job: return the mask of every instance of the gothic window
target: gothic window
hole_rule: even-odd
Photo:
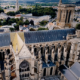
[[[64,53],[64,48],[62,46],[61,53],[61,60],[65,59],[64,58],[63,53],[64,55],[63,51]]]
[[[43,72],[43,76],[46,76],[46,67]]]
[[[52,75],[53,69],[52,67],[50,70],[50,75]]]
[[[67,21],[68,11],[67,9],[66,16],[65,23],[67,23]]]
[[[79,52],[78,59],[79,61],[80,59],[80,54]]]
[[[50,49],[48,45],[47,50],[48,48],[48,53],[50,53]]]
[[[59,23],[61,20],[62,10],[61,12],[60,10],[60,16]]]
[[[45,48],[41,47],[41,54],[44,55],[44,49]]]
[[[25,60],[20,64],[19,68],[19,72],[22,73],[20,75],[23,80],[24,77],[28,77],[29,75],[29,73],[27,74],[26,75],[26,71],[30,71],[29,67],[29,63]],[[24,72],[24,73],[23,74],[23,72]],[[20,80],[21,80],[21,79],[20,78]]]
[[[20,70],[21,68],[24,72],[26,68],[28,71],[29,69],[29,63],[28,62],[24,60],[20,65]]]
[[[38,55],[36,46],[34,49],[34,52],[35,56]]]
[[[70,22],[71,10],[69,13],[68,20],[68,24]]]
[[[37,68],[34,68],[34,72],[37,73]]]

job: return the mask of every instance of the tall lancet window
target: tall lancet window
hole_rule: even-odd
[[[68,24],[70,22],[71,12],[70,10],[68,18]]]
[[[60,11],[60,17],[59,22],[61,22],[62,11]]]

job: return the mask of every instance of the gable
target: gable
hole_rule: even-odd
[[[27,45],[24,45],[21,50],[19,54],[19,56],[20,58],[31,57],[31,53],[30,52],[26,46]]]
[[[22,40],[17,33],[16,33],[14,37],[13,43],[12,41],[14,51],[16,52],[16,49],[18,53],[21,49],[23,45],[23,41]]]

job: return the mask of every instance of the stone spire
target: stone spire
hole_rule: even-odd
[[[59,3],[60,6],[62,4],[62,0],[60,0]]]
[[[16,0],[16,8],[17,12],[19,9],[19,5],[18,0]]]

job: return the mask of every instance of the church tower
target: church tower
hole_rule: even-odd
[[[61,27],[59,28],[64,28],[68,27],[71,28],[72,26],[73,19],[74,17],[75,5],[71,4],[62,4],[62,0],[60,0],[59,5],[58,3],[58,7],[57,20],[57,26]]]
[[[20,10],[19,9],[19,5],[18,0],[16,0],[16,11]]]

